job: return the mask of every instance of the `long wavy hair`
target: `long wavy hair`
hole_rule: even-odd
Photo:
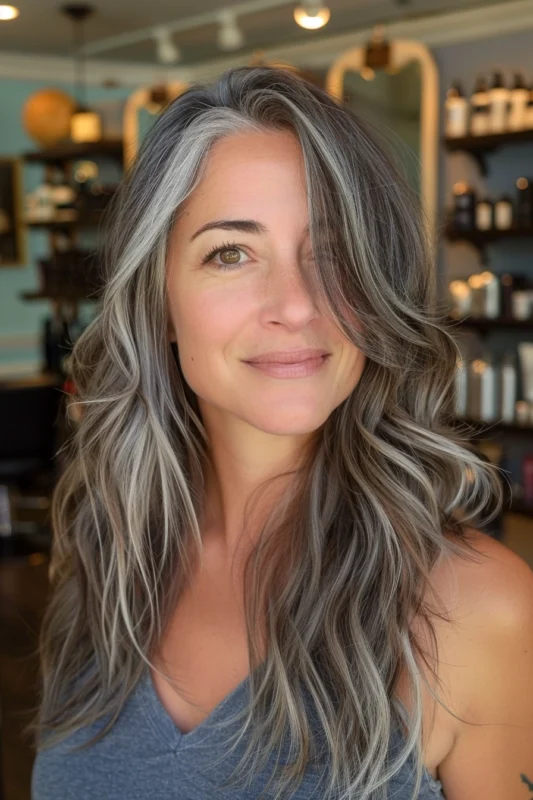
[[[421,680],[451,714],[421,668],[422,660],[438,682],[438,646],[432,619],[454,624],[430,579],[433,565],[452,556],[477,560],[482,556],[468,541],[468,525],[480,528],[499,514],[504,498],[498,469],[477,454],[468,427],[459,428],[454,419],[456,365],[461,353],[438,297],[434,251],[420,202],[381,135],[346,106],[288,68],[259,66],[229,69],[214,83],[189,87],[159,115],[111,205],[100,254],[105,268],[100,310],[74,345],[69,366],[83,414],[64,447],[67,457],[52,498],[51,594],[40,632],[39,711],[31,725],[39,750],[106,716],[106,723],[89,745],[108,732],[151,661],[182,592],[202,557],[201,521],[210,448],[196,397],[184,379],[175,343],[168,340],[166,261],[169,235],[179,209],[201,179],[211,147],[219,139],[243,131],[291,130],[300,143],[306,171],[314,289],[342,332],[367,356],[358,385],[314,434],[295,470],[285,473],[291,484],[254,538],[244,574],[250,699],[240,714],[239,742],[248,733],[247,747],[236,771],[261,769],[288,733],[294,758],[276,773],[278,797],[298,786],[309,763],[322,763],[329,779],[322,796],[385,800],[388,782],[409,758],[415,757],[417,797],[423,772]],[[313,699],[325,753],[321,762],[301,687]],[[413,703],[409,711],[394,694],[401,673],[405,670]],[[387,760],[392,727],[405,730],[404,744],[394,761]],[[267,657],[261,658],[260,621],[266,619]],[[413,619],[423,621],[428,637],[415,634]]]

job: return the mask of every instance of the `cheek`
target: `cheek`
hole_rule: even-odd
[[[178,348],[183,368],[188,363],[195,366],[209,364],[211,368],[225,356],[239,354],[238,343],[239,331],[242,327],[245,306],[238,298],[229,296],[227,292],[222,293],[212,291],[201,293],[182,293],[179,304],[175,304],[175,326],[178,342]]]
[[[342,372],[342,383],[347,396],[353,391],[359,382],[367,360],[366,356],[362,351],[350,344],[345,367]]]

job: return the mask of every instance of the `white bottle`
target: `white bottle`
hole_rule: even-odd
[[[516,360],[513,352],[509,351],[503,356],[501,367],[501,417],[504,422],[511,423],[515,421],[515,410],[517,398],[517,375]]]
[[[468,135],[469,119],[469,104],[463,93],[459,82],[455,81],[447,92],[445,104],[445,136],[451,138],[462,137]]]
[[[493,133],[502,133],[508,130],[508,114],[510,98],[510,93],[509,89],[505,87],[501,71],[494,71],[491,86],[489,91],[490,101],[490,131]]]
[[[471,136],[490,134],[490,98],[486,81],[483,76],[478,76],[470,101],[471,110],[469,127]]]
[[[524,110],[524,129],[533,129],[533,82],[529,87],[529,96],[528,101]]]
[[[513,204],[511,199],[508,194],[504,194],[494,203],[494,224],[495,228],[502,230],[511,228],[513,224]]]
[[[499,368],[493,364],[491,356],[487,354],[482,361],[482,368],[480,372],[480,419],[489,422],[497,419],[499,404],[498,388]]]
[[[468,370],[464,359],[461,357],[456,360],[455,387],[455,415],[458,417],[465,417],[467,414],[467,398],[468,376]]]
[[[479,230],[491,230],[493,227],[493,219],[494,205],[491,199],[487,197],[478,200],[475,207],[476,221],[476,228]]]
[[[499,317],[501,313],[501,291],[500,282],[498,276],[488,270],[487,270],[482,273],[485,289],[485,303],[484,316],[487,318],[494,319]]]
[[[510,104],[508,120],[508,130],[523,130],[525,126],[525,112],[529,98],[529,91],[525,84],[524,78],[522,72],[516,72],[514,84],[510,93]]]

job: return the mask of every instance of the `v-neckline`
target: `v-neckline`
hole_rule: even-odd
[[[151,714],[152,721],[156,723],[163,723],[165,739],[172,734],[177,744],[188,743],[196,740],[206,729],[210,729],[223,708],[232,699],[249,683],[250,675],[246,676],[237,686],[224,697],[200,723],[187,732],[183,732],[172,718],[163,704],[154,683],[150,668],[147,666],[143,679],[149,710]]]
[[[183,733],[176,724],[162,703],[157,692],[152,677],[150,668],[147,667],[141,681],[141,697],[142,703],[155,730],[167,746],[171,746],[174,751],[197,744],[203,734],[207,737],[223,708],[244,689],[248,686],[250,675],[246,676],[231,692],[227,694],[205,719],[188,732]],[[434,793],[440,794],[442,790],[442,783],[439,779],[432,776],[428,769],[424,765],[422,774]],[[405,736],[400,727],[395,728],[396,735],[405,741]]]

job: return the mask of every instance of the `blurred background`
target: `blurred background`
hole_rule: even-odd
[[[480,455],[500,467],[506,500],[503,511],[486,530],[533,566],[533,14],[533,0],[335,0],[327,1],[250,0],[225,6],[218,0],[117,0],[64,4],[49,0],[21,0],[15,5],[0,5],[0,725],[1,740],[0,795],[1,800],[28,800],[34,750],[22,731],[35,704],[36,641],[49,588],[50,496],[64,464],[59,449],[78,423],[69,402],[77,390],[69,374],[69,354],[74,342],[97,312],[102,281],[96,250],[106,207],[151,125],[166,104],[196,81],[212,80],[232,65],[275,64],[291,67],[378,124],[382,137],[420,197],[434,244],[440,300],[453,322],[462,356],[457,361],[454,424],[469,427]]]

